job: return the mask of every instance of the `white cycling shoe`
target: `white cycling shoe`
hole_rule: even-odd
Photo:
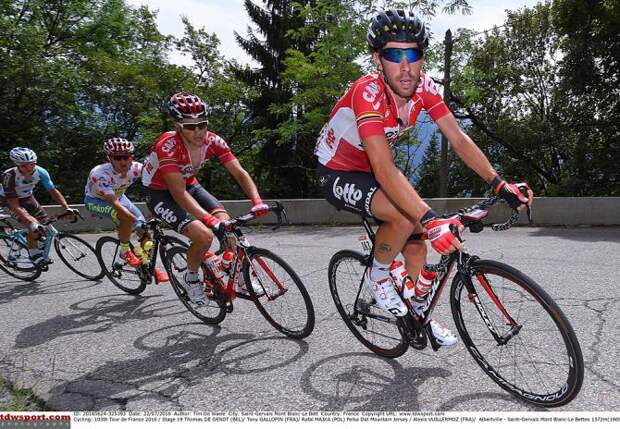
[[[389,277],[376,281],[370,279],[369,271],[367,271],[365,281],[366,285],[370,291],[379,307],[389,312],[395,316],[400,317],[404,316],[409,312],[407,307],[398,294],[395,289],[393,283]]]
[[[458,340],[456,336],[448,329],[444,327],[435,320],[431,320],[430,325],[433,335],[438,344],[442,346],[452,346],[456,344]]]
[[[197,305],[205,305],[205,296],[203,284],[199,280],[193,281],[189,281],[185,275],[183,278],[183,286],[191,302]]]

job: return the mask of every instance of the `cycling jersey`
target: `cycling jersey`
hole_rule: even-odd
[[[200,157],[197,168],[193,167],[188,151],[179,134],[175,132],[166,132],[159,136],[156,140],[149,155],[144,162],[142,173],[143,185],[155,190],[167,190],[167,185],[163,176],[173,172],[180,172],[185,179],[186,187],[197,184],[196,174],[210,158],[217,157],[221,164],[225,164],[236,159],[226,142],[216,134],[208,131],[202,143],[200,150]]]
[[[111,162],[98,165],[91,170],[85,188],[85,196],[94,198],[105,199],[105,196],[113,195],[119,197],[124,194],[127,189],[135,182],[141,178],[142,163],[133,161],[128,171],[124,176],[120,173],[115,171]]]
[[[327,124],[323,127],[315,149],[315,154],[321,164],[333,170],[372,172],[370,162],[362,144],[362,140],[372,135],[385,135],[390,144],[394,143],[398,137],[414,125],[420,112],[424,108],[428,113],[432,120],[436,121],[449,113],[449,111],[431,78],[424,73],[420,74],[420,80],[415,94],[411,97],[406,106],[407,117],[400,119],[395,99],[387,89],[382,77],[374,73],[356,80],[337,103],[330,114]]]
[[[56,187],[51,180],[50,176],[46,169],[37,165],[34,169],[30,178],[26,178],[19,170],[17,166],[5,170],[2,176],[2,184],[0,187],[0,196],[8,198],[18,198],[20,199],[29,197],[33,195],[33,190],[38,183],[41,182],[46,190],[50,191]]]

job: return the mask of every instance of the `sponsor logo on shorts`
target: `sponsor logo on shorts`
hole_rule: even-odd
[[[154,212],[164,221],[169,224],[174,224],[177,220],[178,219],[174,214],[174,213],[171,209],[167,208],[164,207],[163,202],[159,202],[154,208]]]
[[[344,184],[344,186],[339,186],[338,183],[341,177],[339,177],[334,181],[333,188],[333,194],[336,198],[354,206],[362,199],[362,190],[356,189],[355,184],[349,183]]]
[[[366,213],[371,214],[372,214],[370,207],[371,199],[374,193],[377,189],[377,188],[378,187],[375,186],[371,187],[367,194],[364,204],[364,206]]]

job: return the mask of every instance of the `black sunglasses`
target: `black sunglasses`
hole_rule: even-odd
[[[128,160],[133,158],[133,155],[115,155],[110,157],[112,158],[112,159],[117,161],[124,160]]]
[[[403,57],[406,57],[409,63],[413,63],[417,61],[423,57],[423,51],[418,48],[408,48],[404,49],[398,48],[388,48],[380,50],[380,55],[387,60],[391,62],[397,63],[401,62]]]
[[[197,129],[202,130],[206,128],[208,123],[206,122],[208,121],[201,121],[203,122],[193,123],[179,123],[180,126],[184,129],[191,131],[193,131]]]

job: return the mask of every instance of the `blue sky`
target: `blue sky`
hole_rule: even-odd
[[[222,52],[226,58],[234,58],[244,64],[252,61],[236,43],[233,32],[237,31],[241,36],[246,36],[250,21],[243,6],[243,0],[126,0],[127,3],[133,6],[147,5],[151,10],[159,10],[157,21],[161,33],[182,36],[183,32],[183,25],[181,21],[181,15],[185,15],[195,27],[205,27],[209,33],[216,33],[220,40]],[[491,28],[495,25],[500,25],[505,21],[505,9],[513,10],[537,4],[540,0],[470,0],[473,10],[473,15],[447,15],[439,14],[430,21],[430,27],[435,38],[442,39],[447,29],[468,28],[479,31]],[[173,63],[189,65],[191,60],[176,52],[170,59]],[[263,4],[262,0],[253,0],[255,4]]]

